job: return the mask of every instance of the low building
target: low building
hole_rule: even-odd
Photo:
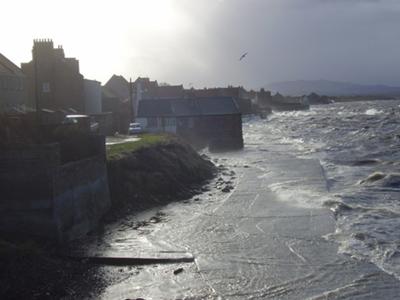
[[[138,115],[137,120],[145,131],[152,132],[169,132],[174,133],[182,137],[189,142],[198,146],[209,146],[211,150],[234,149],[239,149],[243,147],[242,126],[241,114],[233,98],[229,97],[224,97],[214,98],[171,99],[149,99],[139,103]]]
[[[133,84],[132,89],[133,87],[133,95],[134,107],[138,107],[140,101],[144,100],[153,99],[179,99],[185,97],[185,91],[182,85],[158,84],[157,80],[153,81],[146,77],[138,77]],[[135,112],[135,118],[137,115],[137,109]]]
[[[25,112],[26,108],[28,104],[27,102],[26,77],[22,71],[22,70],[0,53],[0,113],[14,113]]]
[[[185,91],[186,97],[193,98],[200,97],[212,97],[216,98],[221,97],[232,97],[236,103],[238,108],[242,115],[248,115],[253,114],[253,109],[252,105],[251,96],[243,87],[237,87],[230,86],[226,87],[209,88],[199,89],[190,89]]]

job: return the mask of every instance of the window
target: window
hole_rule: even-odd
[[[193,127],[194,129],[194,118],[189,118],[188,121],[188,127],[192,129]]]
[[[165,126],[176,126],[176,119],[174,118],[167,118],[163,119],[165,120]]]
[[[22,91],[24,88],[23,89],[24,85],[24,82],[22,78],[18,78],[18,90]]]
[[[12,79],[12,90],[16,91],[19,90],[19,79],[15,77]]]
[[[148,118],[147,121],[147,126],[150,127],[158,127],[158,125],[157,118]]]
[[[4,76],[2,79],[2,86],[3,90],[8,90],[10,87],[10,78],[8,76]]]
[[[48,82],[43,82],[42,87],[42,92],[45,93],[49,93],[50,91],[50,83]]]

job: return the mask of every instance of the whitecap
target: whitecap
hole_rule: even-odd
[[[369,109],[364,112],[365,115],[371,115],[371,116],[383,113],[383,111],[382,110],[378,110],[374,108],[370,109]]]

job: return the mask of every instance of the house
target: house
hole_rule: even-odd
[[[99,81],[93,80],[84,79],[84,100],[85,108],[84,110],[85,114],[100,114],[102,111],[102,93],[101,84]]]
[[[176,98],[174,99],[180,98],[184,98],[184,90],[183,85],[164,85],[162,86],[158,86],[155,97],[159,99],[171,99]]]
[[[107,82],[104,86],[105,87],[111,92],[115,95],[119,97],[121,99],[128,99],[130,90],[129,83],[123,76],[114,74]]]
[[[270,99],[270,103],[269,103],[273,111],[288,111],[307,110],[311,107],[310,106],[306,97],[292,97],[286,96],[286,97],[282,95],[278,92]]]
[[[53,40],[34,40],[32,52],[32,58],[31,62],[21,64],[21,68],[27,77],[28,87],[28,96],[31,103],[37,104],[37,109],[64,110],[72,108],[79,113],[84,113],[85,109],[84,92],[84,82],[83,77],[80,73],[79,68],[79,63],[78,59],[65,57],[64,50],[61,45],[54,49]]]
[[[112,90],[106,86],[102,86],[102,113],[106,119],[105,120],[108,124],[111,123],[111,129],[107,129],[107,135],[111,135],[116,132],[123,133],[128,133],[128,129],[132,118],[131,108],[129,98],[122,98],[118,95]],[[96,117],[96,121],[100,121],[102,120]],[[107,118],[105,114],[108,114]]]
[[[234,149],[240,149],[243,147],[242,126],[241,114],[233,98],[231,97],[207,97],[209,98],[151,99],[141,101],[139,105],[137,121],[141,124],[144,130],[150,132],[167,132],[174,133],[182,137],[189,142],[197,146],[208,146],[211,150]]]
[[[272,100],[272,96],[270,91],[267,91],[263,88],[261,88],[259,92],[256,93],[256,97],[258,106],[262,108],[269,107]]]
[[[114,74],[107,82],[102,88],[102,113],[112,113],[111,119],[112,127],[112,131],[126,134],[128,131],[129,125],[134,118],[135,105],[133,102],[133,95],[130,94],[133,92],[129,82],[121,75],[116,75]]]
[[[272,113],[271,103],[272,99],[271,91],[267,91],[263,88],[261,88],[259,92],[254,92],[254,99],[253,97],[255,103],[254,108],[253,110],[257,112],[260,116],[262,118],[266,118],[267,116],[268,115]]]
[[[26,77],[23,73],[22,70],[0,53],[0,113],[10,113],[25,112],[28,102],[26,86]]]
[[[157,90],[158,85],[157,81],[152,81],[148,78],[147,77],[141,78],[143,77],[138,77],[133,84],[133,99],[134,104],[132,105],[136,108],[134,111],[134,117],[136,120],[138,113],[138,109],[140,101],[144,99],[149,99],[154,98],[155,92],[156,88]]]
[[[103,107],[102,87],[100,81],[84,79],[84,90],[85,110],[85,114],[90,116],[91,121],[94,126],[92,129],[99,134],[108,136],[113,134],[118,130],[114,130],[113,125],[113,116],[111,112],[103,112]]]

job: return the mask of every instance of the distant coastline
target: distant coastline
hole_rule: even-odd
[[[323,80],[296,80],[294,81],[287,81],[271,83],[264,86],[264,88],[274,92],[278,92],[286,96],[300,96],[312,93],[316,93],[320,95],[325,95],[331,97],[339,97],[339,99],[353,99],[350,101],[356,101],[362,97],[366,97],[370,100],[374,100],[400,98],[400,87],[383,85],[365,85],[346,82]]]

